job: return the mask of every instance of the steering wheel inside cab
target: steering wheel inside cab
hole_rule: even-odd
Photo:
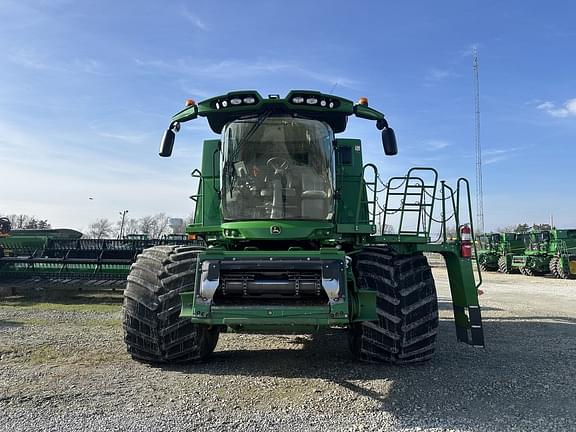
[[[288,159],[281,157],[272,157],[267,160],[266,165],[274,170],[274,175],[280,175],[285,173],[289,166],[289,162]]]

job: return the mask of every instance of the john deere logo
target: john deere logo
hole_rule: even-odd
[[[270,230],[271,234],[280,234],[281,232],[281,228],[278,226],[271,226]]]

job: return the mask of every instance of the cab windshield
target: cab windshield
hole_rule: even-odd
[[[334,163],[332,156],[333,133],[330,127],[321,121],[295,118],[288,116],[270,116],[266,114],[256,118],[240,119],[226,125],[223,131],[222,168],[222,211],[225,220],[307,219],[320,220],[333,219],[333,195]]]

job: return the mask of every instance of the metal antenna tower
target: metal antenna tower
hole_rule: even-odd
[[[478,53],[476,48],[474,48],[473,55],[474,86],[475,88],[475,139],[476,161],[476,180],[477,220],[477,230],[480,234],[484,232],[484,219],[483,196],[482,162],[482,155],[480,139],[480,115],[479,82],[479,72]]]

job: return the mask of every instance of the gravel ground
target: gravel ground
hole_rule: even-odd
[[[441,312],[440,332],[436,357],[424,365],[405,367],[378,366],[356,363],[347,352],[345,333],[333,329],[314,336],[222,335],[215,355],[209,363],[179,367],[156,368],[133,362],[125,352],[121,334],[119,298],[112,295],[100,298],[98,303],[78,302],[11,297],[0,303],[0,431],[143,431],[188,430],[291,431],[296,430],[333,431],[561,431],[576,430],[576,281],[486,273],[482,301],[487,349],[472,348],[455,341],[445,269],[435,268]]]

